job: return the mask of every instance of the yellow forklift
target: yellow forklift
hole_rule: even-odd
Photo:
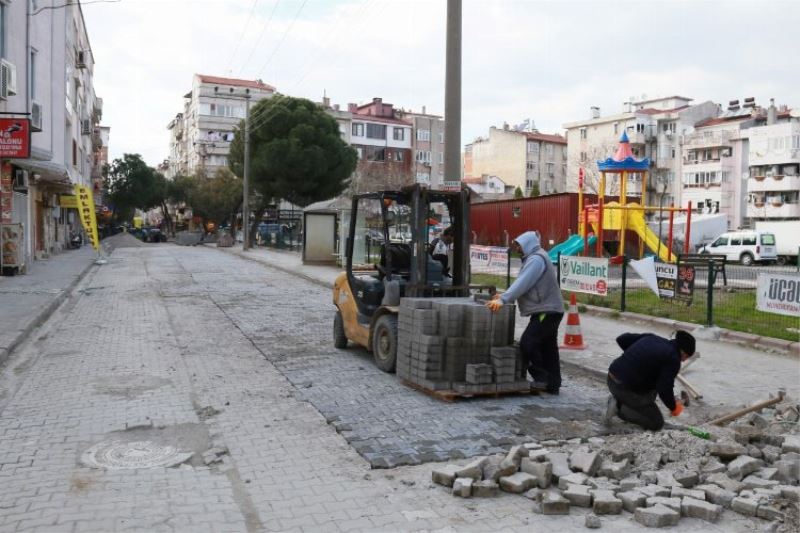
[[[334,347],[346,348],[349,340],[373,352],[376,365],[385,372],[394,372],[396,361],[399,305],[401,297],[464,297],[470,295],[469,276],[469,189],[464,187],[459,191],[438,191],[415,185],[398,190],[359,194],[353,197],[346,248],[346,270],[337,277],[333,290],[333,302],[337,309],[333,326]],[[432,258],[429,249],[437,233],[443,229],[439,221],[445,221],[451,229],[453,239],[446,264]]]

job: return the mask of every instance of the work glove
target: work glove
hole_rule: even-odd
[[[498,312],[503,305],[504,305],[502,300],[498,298],[497,299],[493,299],[487,302],[486,305],[492,312]]]
[[[684,407],[682,401],[678,400],[676,400],[675,409],[672,410],[671,413],[672,416],[675,417],[679,416],[683,411]]]

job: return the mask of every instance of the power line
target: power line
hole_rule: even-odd
[[[244,69],[249,63],[258,47],[266,32],[272,20],[276,10],[281,0],[275,0],[275,2],[268,18],[268,19],[262,28],[261,32],[252,49],[246,61],[242,65],[239,71],[239,77],[241,74]]]
[[[78,3],[72,2],[62,4],[50,6],[44,6],[32,12],[30,16],[34,16],[44,11],[49,10],[54,10],[63,8],[71,6],[80,5],[80,6],[98,3],[117,3],[123,0],[87,0],[89,1],[76,2]]]
[[[244,36],[247,32],[254,13],[259,0],[254,0],[253,4],[250,10],[244,29],[240,34],[230,59],[228,62],[228,66],[225,71],[229,70],[238,51]]]
[[[307,2],[307,0],[303,0],[300,6],[291,22],[288,26],[275,49],[273,51],[262,68],[260,69],[258,77],[260,77],[275,55],[282,45],[293,26]]]

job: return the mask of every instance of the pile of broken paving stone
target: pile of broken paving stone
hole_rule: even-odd
[[[597,438],[534,442],[512,447],[508,453],[474,459],[466,466],[448,465],[433,469],[433,482],[452,488],[453,495],[463,497],[491,497],[503,492],[523,495],[534,501],[534,511],[547,515],[569,514],[571,507],[587,508],[586,527],[600,527],[600,516],[630,512],[635,521],[647,527],[665,527],[677,524],[681,517],[692,517],[715,523],[726,509],[748,516],[773,521],[776,530],[798,531],[798,508],[800,500],[800,438],[797,434],[797,407],[784,404],[723,428],[708,428],[714,440],[704,440],[682,430],[667,430],[656,433],[646,432]]]

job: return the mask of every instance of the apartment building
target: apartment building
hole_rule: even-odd
[[[512,129],[505,123],[502,128],[492,126],[487,137],[481,137],[465,146],[463,168],[464,180],[484,176],[496,176],[507,186],[521,189],[526,196],[532,193],[547,194],[563,192],[566,186],[567,158],[567,139],[560,135],[543,134],[535,130]]]
[[[166,126],[170,133],[170,143],[167,170],[168,178],[178,174],[213,176],[221,168],[227,168],[231,141],[233,140],[235,131],[245,117],[247,105],[253,106],[261,100],[272,96],[276,89],[260,80],[246,80],[197,74],[193,76],[192,90],[185,95],[184,109]]]
[[[754,126],[746,131],[749,139],[748,158],[748,172],[746,182],[747,199],[745,216],[749,225],[758,220],[800,220],[800,110],[789,110],[786,105],[776,108],[773,100],[767,110],[762,124]]]
[[[72,195],[74,184],[98,186],[96,164],[103,142],[99,123],[102,117],[102,100],[96,97],[93,85],[94,60],[80,2],[67,2],[55,9],[40,2],[2,2],[0,7],[0,53],[2,60],[0,67],[0,111],[17,120],[30,119],[30,157],[4,159],[0,165],[0,221],[3,225],[5,238],[13,237],[15,254],[2,254],[4,270],[23,271],[33,260],[46,258],[67,246],[70,231],[80,227],[76,210],[61,198]]]
[[[682,188],[680,179],[682,162],[681,137],[694,131],[695,123],[719,115],[719,106],[711,101],[693,105],[691,98],[676,95],[652,99],[631,99],[624,104],[624,112],[602,117],[598,107],[592,107],[589,119],[564,124],[568,143],[567,168],[567,191],[576,192],[578,188],[578,168],[584,168],[586,191],[596,193],[600,178],[596,163],[612,155],[623,132],[627,133],[634,156],[641,159],[650,158],[652,166],[649,173],[645,202],[650,205],[662,204],[666,205],[673,204],[680,205]],[[628,183],[626,189],[631,196],[642,196],[642,183],[640,175],[633,173],[628,175]],[[620,190],[619,175],[608,178],[606,194],[618,194]]]
[[[427,113],[424,105],[420,113],[402,110],[398,111],[398,117],[412,124],[412,152],[414,156],[414,162],[412,168],[412,174],[416,182],[438,190],[445,188],[444,171],[445,129],[445,122],[442,116]]]

